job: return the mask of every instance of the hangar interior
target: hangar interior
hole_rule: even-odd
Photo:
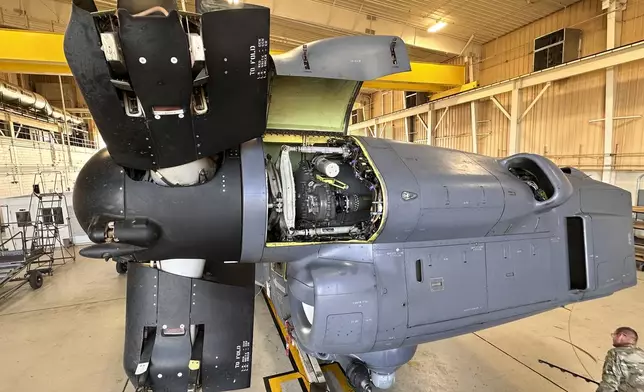
[[[145,152],[135,162],[113,146],[137,143],[127,134],[109,134],[110,125],[119,121],[98,103],[91,74],[83,68],[91,60],[73,60],[72,13],[110,23],[139,23],[161,7],[166,18],[177,13],[188,32],[192,65],[209,61],[206,14],[194,0],[94,0],[97,9],[89,14],[82,0],[0,0],[0,391],[176,391],[249,389],[250,391],[594,391],[601,380],[605,355],[616,327],[628,326],[644,332],[644,3],[641,0],[201,0],[211,15],[222,14],[242,23],[210,18],[229,28],[219,31],[219,43],[236,42],[236,32],[263,28],[263,19],[238,19],[252,5],[266,7],[269,52],[260,43],[258,53],[277,71],[270,87],[224,86],[227,96],[216,101],[195,83],[190,107],[196,108],[195,95],[210,103],[203,112],[245,101],[240,96],[249,90],[255,98],[270,95],[268,112],[255,112],[260,98],[207,124],[233,124],[261,117],[262,131],[210,154],[219,174],[200,166],[197,183],[171,185],[172,173],[153,175],[180,163],[156,165],[172,147],[154,147],[157,158]],[[185,230],[176,248],[196,245],[210,236],[219,238],[207,246],[223,248],[238,227],[225,225],[230,212],[200,210],[210,195],[192,193],[192,199],[180,199],[178,188],[202,188],[210,184],[234,191],[239,187],[245,216],[240,258],[224,258],[223,264],[250,264],[254,278],[251,297],[231,312],[243,313],[250,308],[250,342],[237,346],[229,374],[242,374],[241,387],[226,372],[223,384],[207,387],[198,366],[185,373],[173,371],[181,383],[183,376],[201,378],[192,390],[166,387],[161,373],[146,369],[136,375],[140,387],[124,372],[124,340],[127,363],[126,313],[131,321],[144,312],[125,300],[139,294],[150,271],[160,271],[154,278],[191,277],[197,288],[198,277],[183,272],[170,273],[160,266],[166,261],[203,259],[190,253],[169,257],[121,258],[153,247],[139,238],[131,243],[112,232],[141,233],[117,220],[90,227],[85,205],[117,203],[105,195],[121,195],[120,202],[144,210],[159,202],[159,210],[194,213],[185,227],[221,220],[212,230]],[[265,215],[268,207],[288,223],[287,182],[318,184],[339,212],[345,196],[347,207],[341,224],[321,228],[292,217],[298,230],[274,222],[270,211],[261,226],[246,215]],[[476,301],[477,249],[490,254],[490,236],[517,238],[525,244],[507,246],[520,259],[544,262],[548,269],[533,267],[505,272],[502,280],[493,280],[489,259],[482,269],[481,306]],[[369,311],[328,311],[325,336],[307,341],[325,311],[319,298],[341,294],[329,307],[371,307],[351,286],[378,291],[378,332],[369,330]],[[131,61],[126,64],[134,83],[118,87],[128,118],[145,117],[145,104]],[[580,283],[574,278],[571,215],[582,219],[592,239],[579,239],[585,262]],[[222,172],[247,176],[250,165],[229,169],[223,162],[241,161],[260,165],[259,183],[271,191],[255,191],[246,179],[213,184]],[[372,351],[412,345],[411,355],[395,365],[376,368],[367,365]],[[505,202],[513,192],[495,170],[511,172],[537,201],[526,206]],[[203,332],[199,328],[157,328],[157,344],[183,335],[193,350]],[[155,241],[171,232],[169,217],[144,219]],[[313,299],[314,286],[317,316],[314,323],[312,306],[301,298],[300,328],[287,292]],[[112,64],[134,47],[119,46],[113,58],[102,31],[101,63]],[[396,284],[406,297],[396,312],[382,305]],[[602,278],[605,267],[593,258],[622,263],[616,275]],[[446,206],[413,209],[405,204],[443,198]],[[297,60],[309,71],[310,59],[314,83],[290,81],[308,77],[291,67]],[[409,188],[385,162],[402,167],[418,189]],[[132,350],[145,356],[150,325],[138,332],[141,346]],[[157,105],[154,119],[177,115],[175,107]],[[262,237],[260,254],[246,253],[246,241]],[[375,264],[372,281],[360,275],[368,257]],[[387,265],[377,265],[379,255],[402,264],[397,273]],[[400,250],[397,243],[429,241],[435,251],[416,245]],[[348,351],[373,333],[375,342],[361,351]],[[377,207],[396,191],[400,207]],[[306,263],[330,262],[317,282],[316,268]],[[452,261],[439,277],[426,268]],[[113,168],[123,176],[120,185],[108,184]],[[212,201],[235,211],[236,206],[223,196]],[[405,230],[388,229],[388,224],[414,222]],[[222,298],[234,305],[237,290],[226,291]],[[329,331],[348,332],[330,345]],[[404,338],[381,325],[403,326]],[[512,163],[530,165],[521,178]],[[145,186],[162,184],[163,191],[147,193]],[[230,317],[220,310],[211,311],[215,320]],[[458,198],[480,188],[483,196]],[[135,179],[137,171],[149,170],[150,177]],[[566,286],[565,298],[557,292],[560,279]],[[122,189],[142,194],[127,200]],[[259,159],[251,157],[253,148],[263,151]],[[338,351],[323,352],[312,347],[332,347]],[[182,149],[179,137],[166,140]],[[355,335],[345,327],[360,324]],[[255,65],[255,47],[251,46],[251,65]],[[535,244],[547,244],[547,256]],[[422,180],[436,181],[437,191]],[[453,297],[441,303],[442,291]],[[106,215],[120,213],[105,206]]]

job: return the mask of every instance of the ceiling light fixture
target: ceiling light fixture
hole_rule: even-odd
[[[447,26],[447,23],[443,21],[438,21],[433,25],[428,28],[427,31],[431,33],[435,33]]]

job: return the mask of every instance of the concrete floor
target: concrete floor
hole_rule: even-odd
[[[462,391],[571,391],[595,391],[592,385],[538,363],[542,359],[585,375],[584,365],[593,379],[600,377],[603,357],[610,346],[610,332],[619,325],[630,325],[644,334],[644,286],[640,285],[610,297],[559,309],[506,325],[455,338],[421,345],[414,359],[399,370],[393,392]],[[121,367],[124,315],[125,278],[116,274],[113,263],[79,258],[76,262],[59,268],[53,277],[46,277],[43,287],[36,292],[25,286],[0,304],[0,391],[46,391],[123,392],[126,381]],[[292,370],[263,299],[259,296],[256,303],[255,332],[251,391],[264,391],[262,377]],[[568,341],[570,336],[577,347],[578,359]]]

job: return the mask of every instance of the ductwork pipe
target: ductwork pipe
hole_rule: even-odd
[[[38,94],[21,88],[6,82],[0,81],[0,102],[4,102],[10,104],[15,105],[41,113],[54,119],[57,121],[65,121],[77,125],[83,124],[83,120],[81,118],[68,114],[70,113],[65,114],[61,109],[53,107],[50,104],[44,97]]]

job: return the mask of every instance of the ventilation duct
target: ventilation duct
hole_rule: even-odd
[[[0,102],[22,107],[31,110],[38,112],[59,121],[66,121],[78,126],[84,123],[81,118],[68,114],[70,113],[65,114],[61,109],[53,107],[44,97],[38,94],[21,88],[6,82],[0,81]]]
[[[244,0],[196,0],[196,6],[197,12],[204,13],[209,12],[229,9],[234,8],[240,8],[244,7]]]

